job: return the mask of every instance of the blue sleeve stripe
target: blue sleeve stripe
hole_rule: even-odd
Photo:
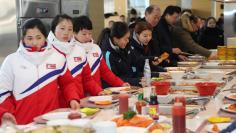
[[[2,93],[1,92],[0,97],[1,97],[9,93],[11,93],[11,91],[7,91]]]
[[[37,81],[24,91],[19,94],[23,94],[31,90],[42,83],[50,78],[63,72],[66,66],[66,62],[63,67],[61,69],[55,70],[45,75],[37,80]]]
[[[71,73],[72,75],[79,71],[79,70],[83,68],[83,67],[87,62],[87,58],[85,61],[80,64],[79,64],[71,70]]]
[[[97,59],[93,65],[92,65],[91,69],[92,73],[99,64],[102,57],[102,53],[98,59]]]
[[[110,57],[110,53],[111,52],[107,51],[105,56],[106,56],[105,60],[106,58],[106,63],[110,70],[111,70],[111,66],[109,58]]]

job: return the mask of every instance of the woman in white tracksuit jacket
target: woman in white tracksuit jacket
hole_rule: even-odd
[[[44,26],[39,19],[30,19],[24,24],[23,29],[23,39],[20,44],[18,50],[14,53],[7,56],[2,65],[0,71],[0,115],[2,122],[9,120],[16,123],[21,124],[27,124],[33,121],[33,118],[53,110],[59,108],[58,86],[61,86],[63,92],[68,104],[71,108],[76,109],[79,107],[79,97],[76,92],[78,90],[74,84],[73,79],[67,67],[66,60],[64,56],[51,47],[51,45],[46,43],[46,31]]]

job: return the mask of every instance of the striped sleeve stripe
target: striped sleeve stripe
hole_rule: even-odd
[[[92,64],[91,70],[94,71],[97,66],[98,66],[102,57],[102,53],[98,59],[97,59],[93,65]]]
[[[71,73],[72,75],[79,71],[79,70],[83,68],[83,67],[87,62],[87,58],[85,61],[80,64],[79,64],[71,70]]]
[[[23,94],[31,90],[37,86],[41,84],[50,78],[57,75],[62,73],[66,67],[66,62],[63,67],[61,69],[55,70],[49,73],[37,80],[37,81],[24,91],[19,94]]]

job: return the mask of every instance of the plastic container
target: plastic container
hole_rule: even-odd
[[[200,83],[196,83],[195,85],[197,88],[200,96],[209,96],[213,95],[216,89],[217,85],[217,83],[213,82],[198,82]]]
[[[171,83],[169,82],[163,82],[153,81],[152,84],[152,86],[155,86],[156,90],[156,94],[159,95],[167,95],[170,89]]]

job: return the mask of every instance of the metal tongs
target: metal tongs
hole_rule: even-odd
[[[210,100],[210,97],[206,97],[208,96],[204,97],[187,97],[186,99],[186,103],[189,103],[193,101],[206,100]]]

